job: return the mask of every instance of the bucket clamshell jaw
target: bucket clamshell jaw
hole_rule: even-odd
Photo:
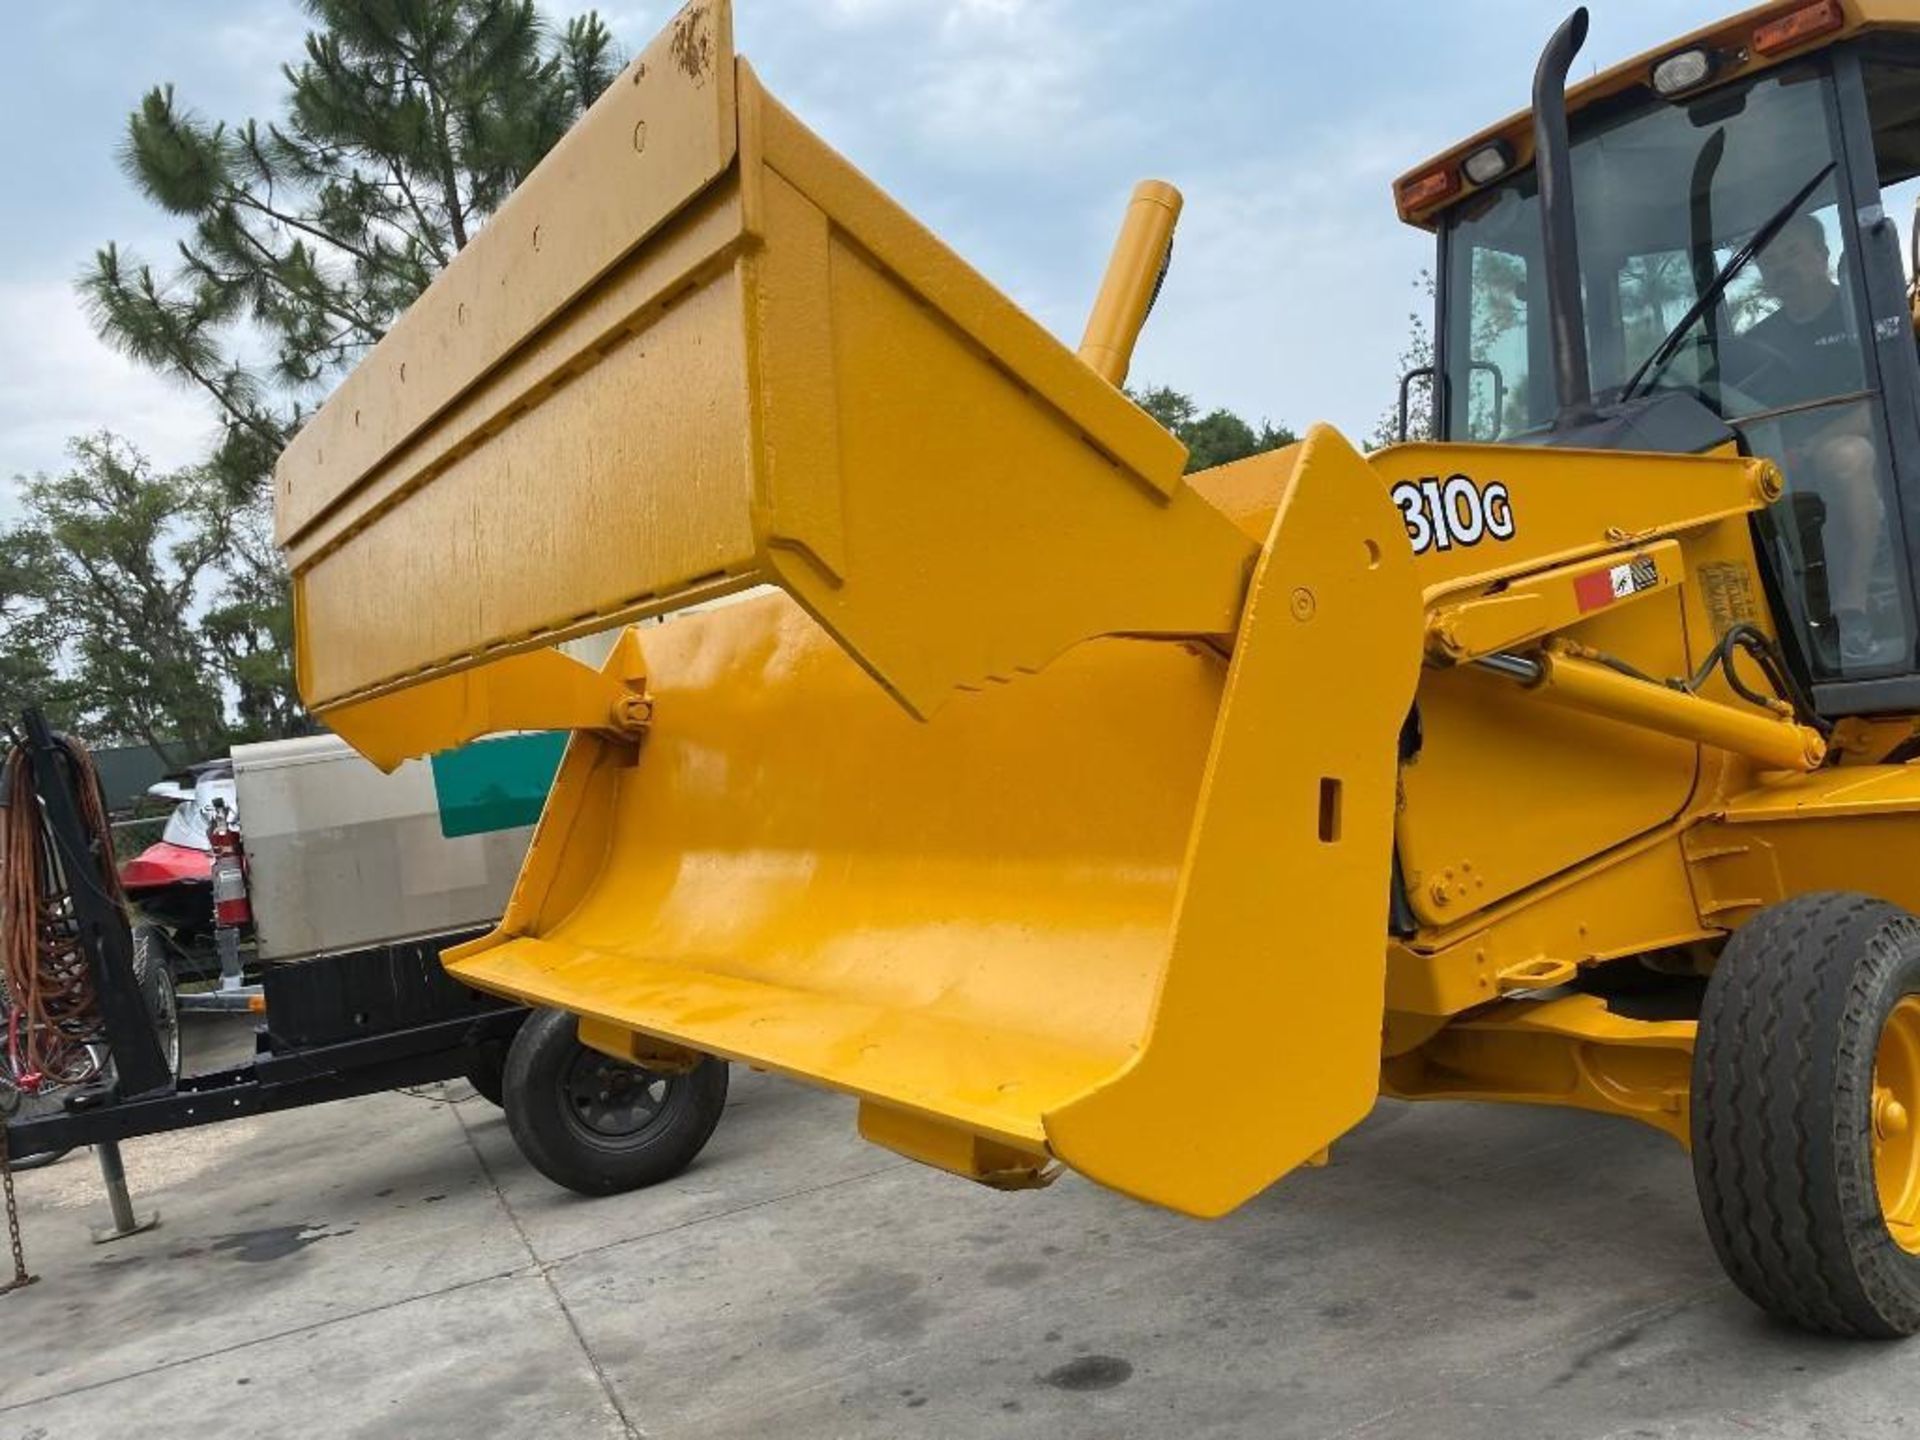
[[[576,731],[506,915],[495,933],[448,955],[449,970],[476,987],[576,1013],[586,1043],[651,1064],[711,1052],[857,1094],[863,1134],[914,1157],[1005,1187],[1042,1182],[1059,1161],[1126,1193],[1200,1216],[1224,1213],[1318,1153],[1365,1115],[1377,1096],[1398,736],[1418,680],[1425,613],[1404,522],[1376,471],[1331,429],[1299,446],[1263,545],[1187,484],[1179,443],[783,111],[732,52],[729,6],[696,0],[621,77],[303,430],[276,474],[277,532],[294,572],[298,673],[308,703],[353,744],[384,765],[506,727]],[[769,583],[781,590],[626,634],[599,671],[554,652],[554,643]]]

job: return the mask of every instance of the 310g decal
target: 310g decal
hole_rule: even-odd
[[[1510,540],[1515,533],[1515,520],[1508,490],[1503,482],[1490,482],[1483,486],[1461,473],[1443,479],[1431,477],[1394,484],[1390,495],[1403,514],[1415,554],[1478,545],[1483,539]]]

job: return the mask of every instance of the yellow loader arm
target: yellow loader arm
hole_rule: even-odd
[[[1250,532],[1182,479],[1182,447],[1108,381],[1125,363],[1110,322],[1076,358],[782,110],[732,54],[728,5],[697,0],[640,56],[302,432],[277,474],[279,536],[293,565],[302,693],[343,735],[384,764],[492,729],[563,725],[577,732],[499,930],[449,956],[450,969],[477,987],[578,1013],[587,1044],[661,1065],[709,1051],[858,1094],[864,1133],[905,1153],[999,1185],[1037,1183],[1057,1159],[1123,1191],[1200,1215],[1223,1213],[1312,1156],[1364,1115],[1377,1092],[1397,744],[1421,661],[1423,609],[1403,520],[1375,471],[1333,431],[1317,430],[1293,456],[1272,522]],[[781,591],[628,633],[599,674],[551,652],[554,642],[770,582]],[[1116,302],[1149,294],[1155,254],[1134,247]]]

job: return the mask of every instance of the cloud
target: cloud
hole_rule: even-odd
[[[1096,43],[1079,34],[1072,4],[1003,0],[960,0],[945,6],[932,42],[918,61],[919,83],[895,100],[898,111],[912,118],[928,141],[951,148],[957,155],[1030,163],[1039,149],[1053,150],[1046,163],[1058,165],[1063,157],[1059,145],[1077,149],[1092,139],[1089,106],[1090,93],[1101,64],[1101,53],[1114,39],[1109,32]],[[1035,147],[1035,136],[1049,136],[1053,145]]]
[[[669,4],[601,4],[593,7],[619,43],[631,53],[637,53],[663,28],[675,8]],[[564,19],[550,10],[546,15],[548,23],[558,28],[564,24]]]
[[[16,476],[59,469],[65,462],[69,438],[106,427],[127,437],[163,469],[200,459],[216,429],[208,410],[186,391],[124,358],[97,339],[70,285],[62,279],[0,281],[0,333],[13,357],[0,371],[0,523],[18,516]]]
[[[831,138],[864,155],[904,148],[956,175],[1005,177],[1054,172],[1141,123],[1127,109],[1105,103],[1103,80],[1117,69],[1151,60],[1153,47],[1140,41],[1141,31],[1165,28],[1177,4],[1128,13],[1092,0],[808,0],[782,8],[777,19],[761,7],[740,12],[742,50],[766,58],[807,118]]]
[[[1187,201],[1166,290],[1145,333],[1134,370],[1138,380],[1171,383],[1209,404],[1223,404],[1245,415],[1303,427],[1317,419],[1335,422],[1352,437],[1364,436],[1393,395],[1397,355],[1408,336],[1408,314],[1419,302],[1407,281],[1432,260],[1432,238],[1397,225],[1389,214],[1370,222],[1357,218],[1384,210],[1389,178],[1417,144],[1392,125],[1301,131],[1295,152],[1315,155],[1310,168],[1288,155],[1222,163],[1182,177]]]
[[[216,23],[205,38],[210,58],[222,73],[242,84],[253,80],[265,95],[277,100],[284,89],[279,67],[303,57],[305,36],[313,23],[299,8],[268,0],[235,17]]]

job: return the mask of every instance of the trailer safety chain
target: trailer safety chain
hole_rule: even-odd
[[[14,1271],[10,1280],[0,1284],[1,1296],[35,1283],[39,1278],[28,1271],[25,1257],[17,1204],[7,1128],[4,1118],[0,1118],[0,1187],[3,1191],[10,1245]]]

